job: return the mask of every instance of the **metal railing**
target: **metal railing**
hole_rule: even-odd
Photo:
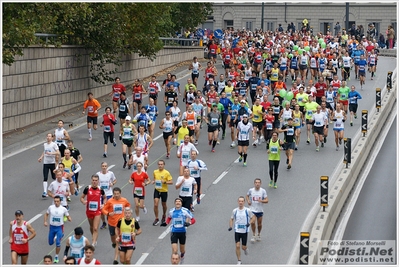
[[[163,37],[158,38],[163,41],[164,46],[200,46],[200,40],[198,39],[178,38],[173,38]]]

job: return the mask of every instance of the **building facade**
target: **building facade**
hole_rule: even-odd
[[[345,29],[346,13],[346,6],[345,2],[339,3],[333,3],[329,2],[323,3],[314,3],[264,2],[263,30],[275,30],[280,23],[285,31],[289,23],[293,22],[296,28],[301,28],[303,19],[307,19],[311,28],[316,32],[322,31],[325,34],[327,30],[333,31],[334,27],[337,22],[341,25],[341,29]],[[214,12],[201,27],[212,30],[229,28],[240,29],[244,28],[253,30],[261,28],[262,12],[262,3],[230,3],[214,3],[213,8]],[[396,2],[388,3],[365,3],[349,3],[349,28],[352,24],[359,25],[363,25],[366,32],[369,23],[374,23],[378,33],[382,33],[385,35],[388,25],[392,25],[397,32],[397,6]]]

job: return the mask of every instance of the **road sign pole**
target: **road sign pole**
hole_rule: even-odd
[[[363,132],[363,136],[364,138],[367,132],[368,120],[368,111],[366,110],[362,110],[361,128],[362,134]]]
[[[308,265],[309,249],[309,245],[310,233],[308,232],[301,232],[300,235],[300,247],[299,264],[302,265]]]
[[[389,94],[390,92],[390,91],[392,88],[392,73],[393,75],[392,71],[389,71],[387,75],[387,81],[386,85],[388,92]]]
[[[325,212],[325,209],[328,205],[328,181],[329,177],[327,176],[321,176],[320,179],[320,190],[321,188],[320,195],[320,204],[323,208],[323,212]]]
[[[379,110],[381,107],[381,88],[376,88],[376,107],[378,113],[379,111]]]
[[[348,168],[348,166],[351,162],[351,138],[344,138],[344,159],[343,163],[346,164],[346,168]]]

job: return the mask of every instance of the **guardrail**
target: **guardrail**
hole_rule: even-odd
[[[351,166],[347,168],[342,167],[337,178],[334,182],[329,193],[328,200],[329,205],[325,212],[320,208],[310,232],[309,249],[309,253],[308,264],[318,264],[318,250],[322,240],[329,240],[334,229],[336,222],[347,199],[368,157],[373,144],[378,137],[385,122],[397,100],[397,84],[396,82],[397,70],[395,70],[392,77],[393,88],[388,91],[386,85],[382,91],[381,101],[382,105],[379,111],[374,107],[370,112],[367,130],[367,136],[359,138],[353,147],[352,152],[352,157]]]

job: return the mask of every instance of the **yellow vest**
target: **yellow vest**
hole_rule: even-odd
[[[135,231],[135,226],[134,228],[135,223],[135,219],[133,217],[130,225],[127,225],[124,218],[121,219],[120,232],[120,239],[122,243],[129,243],[133,241],[132,238],[131,234]]]
[[[252,119],[253,122],[262,122],[263,118],[262,110],[263,106],[259,105],[260,106],[253,105],[252,110],[253,108],[253,115],[254,115]]]
[[[70,173],[72,172],[72,158],[71,156],[69,160],[66,160],[65,157],[62,161],[62,162],[65,166],[65,172]]]
[[[271,71],[271,75],[270,80],[276,82],[278,81],[279,71],[279,69],[274,69],[274,67]]]
[[[182,127],[180,127],[178,133],[178,137],[176,145],[179,146],[180,146],[181,143],[184,142],[184,137],[185,135],[189,135],[189,131],[188,127],[186,128],[185,129],[182,125]]]

